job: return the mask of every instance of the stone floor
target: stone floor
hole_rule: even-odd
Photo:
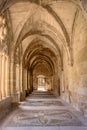
[[[19,103],[19,107],[10,113],[6,118],[1,124],[0,127],[1,125],[2,130],[22,130],[40,130],[38,129],[47,130],[79,130],[87,130],[87,119],[84,118],[81,113],[80,113],[73,108],[69,105],[59,98],[57,98],[51,93],[39,92],[35,92],[27,98],[26,101],[22,102]]]

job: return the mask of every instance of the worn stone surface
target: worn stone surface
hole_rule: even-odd
[[[18,102],[25,100],[26,96],[30,95],[30,100],[38,98],[42,99],[46,97],[46,99],[52,99],[60,96],[64,101],[69,103],[76,109],[82,112],[85,118],[87,109],[86,107],[87,101],[87,62],[87,25],[86,4],[86,0],[28,0],[1,0],[0,3],[0,99],[2,103],[3,98],[10,96],[13,104],[18,104]],[[55,95],[49,94],[45,95],[41,93],[40,95],[33,93],[33,99],[30,94],[35,90],[38,90],[39,86],[41,89],[45,89],[45,91],[52,91]],[[36,102],[41,106],[51,106],[52,102],[47,103],[43,101],[44,102]],[[44,78],[44,80],[39,79],[40,81],[38,84],[38,78],[41,74]],[[58,100],[54,102],[55,106],[61,105]],[[37,105],[33,100],[32,106]],[[26,103],[25,106],[30,104]],[[44,88],[43,86],[44,83]],[[39,85],[40,82],[40,86]]]
[[[36,98],[37,99],[36,102],[34,98],[30,99],[28,96],[29,100],[27,99],[24,104],[24,102],[21,102],[18,109],[14,110],[3,123],[3,127],[23,127],[27,126],[25,127],[31,126],[35,127],[36,126],[44,126],[42,127],[51,126],[85,126],[84,119],[81,121],[81,119],[79,119],[79,115],[77,114],[76,116],[76,111],[66,104],[60,99],[49,99],[51,98],[47,99],[46,96],[46,95],[44,92],[44,96],[43,100]],[[32,97],[34,96],[32,93]],[[42,95],[37,94],[40,96]],[[56,109],[54,108],[57,107]],[[27,106],[27,110],[26,108]],[[41,107],[43,108],[40,108]]]
[[[4,99],[1,101],[0,102],[0,122],[4,117],[5,119],[5,116],[9,114],[11,110],[11,98],[7,97],[9,98]]]
[[[82,124],[77,117],[73,115],[70,111],[64,110],[41,110],[43,111],[39,110],[23,111],[19,109],[8,122],[8,125],[7,123],[6,127],[10,126],[8,127],[14,127],[18,126],[16,127],[27,126],[83,126],[83,122]]]

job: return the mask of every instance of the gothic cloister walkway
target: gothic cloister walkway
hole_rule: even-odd
[[[3,129],[8,130],[21,130],[19,129],[28,130],[37,130],[41,129],[51,130],[71,130],[86,130],[87,128],[87,121],[84,117],[83,119],[82,113],[77,112],[76,110],[59,98],[58,98],[51,92],[47,92],[35,91],[28,97],[27,97],[25,101],[21,102],[19,102],[18,108],[17,108],[10,113],[7,117],[2,123]]]
[[[87,130],[87,0],[0,0],[0,130],[63,130]]]

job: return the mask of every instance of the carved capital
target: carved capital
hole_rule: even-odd
[[[7,34],[7,30],[6,21],[4,17],[2,16],[0,16],[0,40],[3,45],[4,40],[5,41]]]

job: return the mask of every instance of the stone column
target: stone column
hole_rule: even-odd
[[[18,101],[20,101],[20,77],[19,72],[20,74],[20,69],[19,64],[16,64],[15,68],[16,66],[16,90],[18,97]]]
[[[23,77],[23,75],[22,75],[24,71],[23,72],[22,63],[20,63],[20,71],[19,69],[20,73],[20,99],[21,101],[25,100],[26,95],[25,97],[26,93],[25,92],[24,84],[23,81],[24,83],[23,78],[27,78],[25,77],[27,76]],[[26,80],[27,79],[25,79],[25,80]]]
[[[58,72],[56,72],[53,76],[53,84],[54,88],[53,86],[53,91],[56,96],[59,96],[58,87],[58,80],[59,76],[58,78]]]
[[[27,69],[23,68],[22,75],[23,76],[22,79],[23,80],[22,83],[22,87],[24,95],[24,99],[26,97],[27,91]]]
[[[6,95],[7,97],[10,96],[10,92],[9,79],[9,62],[8,57],[7,55],[6,60],[5,67],[6,65],[5,70],[6,68],[5,75],[5,83]]]
[[[65,91],[64,84],[64,79],[63,70],[61,73],[61,92],[64,92]]]
[[[28,78],[27,77],[28,81],[28,85],[29,83],[30,82],[30,91],[32,92],[33,90],[33,75],[31,71],[30,74],[30,80],[29,82],[29,71],[27,72]]]
[[[3,52],[2,57],[2,72],[1,76],[2,74],[1,81],[2,93],[2,98],[4,98],[6,96],[5,91],[5,54]]]
[[[20,83],[19,81],[20,85],[20,92],[24,91],[22,89],[22,64],[21,62],[19,69],[19,79]]]
[[[16,74],[15,76],[16,71],[15,73],[14,59],[11,59],[10,62],[10,67],[9,65],[10,71],[10,83],[11,95],[12,96],[16,94],[16,76],[15,78]]]
[[[20,100],[20,95],[19,82],[19,66],[18,69],[15,62],[14,64],[14,59],[11,59],[10,66],[10,84],[11,92],[12,102],[13,104],[17,104]],[[18,85],[18,86],[17,87],[17,85]],[[19,92],[18,93],[18,91],[19,91]]]
[[[0,52],[0,101],[2,98],[2,91],[1,86],[2,88],[1,84],[1,80],[2,74],[1,76],[2,68],[2,56]]]
[[[29,71],[27,69],[27,95],[29,95],[29,91],[31,91],[29,88]]]
[[[18,94],[20,92],[19,81],[19,64],[16,64],[16,88]]]
[[[7,57],[5,57],[5,88],[6,98],[7,96],[7,88],[8,90],[7,85],[7,78],[8,80],[7,73],[8,70],[7,65]]]
[[[24,68],[23,71],[23,83],[22,81],[23,85],[22,83],[23,87],[23,91],[26,91],[27,89],[27,69]]]
[[[13,72],[14,74],[13,69],[14,64],[12,60],[10,63],[10,85],[11,93],[11,97],[14,93],[13,88]]]
[[[53,75],[52,78],[51,89],[53,91],[54,84],[53,81]]]
[[[31,90],[31,78],[30,71],[27,70],[27,89]]]
[[[53,77],[53,91],[55,95],[57,93],[56,86],[56,74],[54,74]]]

